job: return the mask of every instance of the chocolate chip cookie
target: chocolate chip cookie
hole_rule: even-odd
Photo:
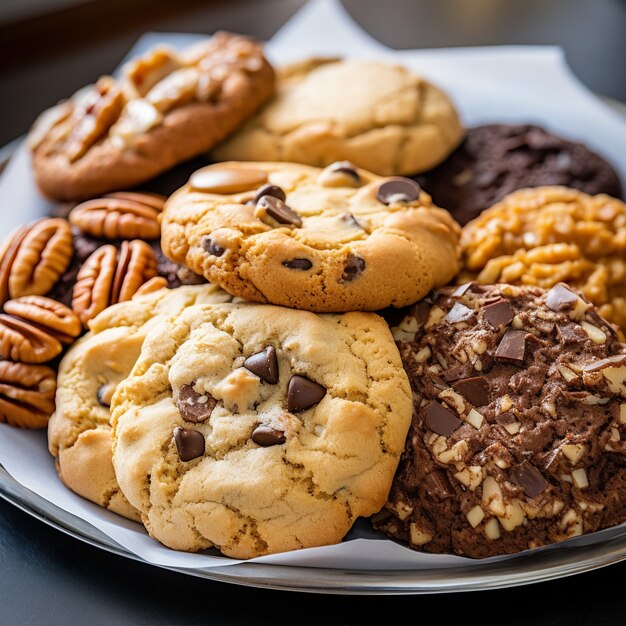
[[[413,422],[385,511],[374,520],[375,527],[419,550],[459,554],[477,558],[521,551],[626,522],[626,347],[618,341],[615,328],[601,317],[595,308],[563,283],[547,291],[535,287],[485,286],[471,283],[439,291],[414,306],[394,332],[413,391]]]
[[[618,175],[607,161],[584,145],[555,135],[538,126],[493,124],[470,128],[463,143],[440,165],[417,179],[438,205],[447,208],[459,223],[463,225],[478,216],[481,212],[511,192],[521,188],[554,185],[571,187],[592,195],[604,193],[617,198],[622,198],[622,186]]]
[[[79,200],[109,191],[128,188],[151,178],[175,165],[209,150],[235,130],[271,96],[274,90],[274,72],[263,56],[261,44],[241,36],[220,32],[210,39],[179,52],[166,46],[159,46],[126,64],[119,80],[106,76],[40,116],[30,133],[28,141],[33,155],[33,165],[37,183],[44,194],[57,200]]]
[[[391,305],[398,307],[413,303],[434,287],[446,284],[459,271],[458,250],[459,227],[446,211],[437,208],[413,180],[400,177],[380,178],[347,162],[338,162],[322,170],[302,165],[282,163],[233,163],[215,164],[195,172],[188,183],[169,199],[163,213],[161,245],[166,256],[200,274],[233,294],[248,300],[322,312],[380,309]]]
[[[401,66],[376,61],[354,60],[313,59],[280,69],[276,96],[254,118],[232,137],[215,149],[213,155],[216,161],[236,160],[289,161],[324,167],[338,160],[349,160],[358,166],[381,175],[413,174],[430,169],[442,161],[460,142],[463,132],[455,107],[446,95],[432,84]]]
[[[110,401],[116,387],[130,372],[138,356],[147,333],[160,317],[177,314],[185,308],[196,303],[218,303],[230,300],[228,294],[211,285],[183,287],[171,290],[165,289],[112,306],[101,313],[90,323],[91,331],[71,347],[61,362],[59,369],[55,412],[49,422],[48,437],[50,451],[55,458],[59,475],[68,488],[101,506],[132,519],[139,519],[139,514],[128,502],[119,489],[111,461]]]
[[[339,542],[357,517],[371,515],[384,504],[407,432],[411,410],[409,384],[388,326],[378,315],[367,313],[319,316],[309,312],[246,303],[191,307],[175,319],[164,320],[149,333],[131,375],[118,386],[112,405],[114,436],[113,462],[119,483],[128,500],[141,511],[143,522],[152,536],[167,546],[193,552],[215,546],[228,556],[243,558]]]

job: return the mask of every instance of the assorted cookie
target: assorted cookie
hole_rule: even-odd
[[[565,282],[576,288],[597,307],[601,315],[626,330],[626,203],[603,194],[591,196],[579,191],[563,187],[541,187],[514,192],[464,227],[462,236],[463,262],[464,269],[460,281],[475,279],[481,284],[504,283],[539,286],[547,289],[560,282]]]
[[[370,313],[323,315],[271,306],[246,303],[190,307],[178,317],[163,320],[149,332],[131,376],[119,384],[111,403],[114,438],[113,462],[119,484],[131,504],[140,510],[148,533],[166,545],[179,550],[196,551],[215,546],[225,555],[241,558],[340,542],[357,517],[374,514],[385,502],[410,423],[411,403],[409,384],[388,326],[381,317]]]
[[[179,52],[165,46],[157,47],[126,65],[119,80],[106,76],[40,116],[28,138],[37,184],[46,196],[59,200],[79,200],[110,191],[125,189],[149,179],[179,163],[210,149],[232,132],[270,98],[274,90],[274,73],[257,42],[242,36],[222,32],[201,43]]]
[[[620,180],[612,166],[591,149],[532,125],[491,124],[464,131],[452,101],[437,87],[403,67],[375,61],[311,59],[273,72],[259,43],[239,35],[222,33],[180,52],[161,45],[125,65],[119,79],[106,76],[40,116],[28,137],[36,183],[48,198],[73,201],[57,205],[50,216],[14,230],[0,244],[0,421],[19,428],[48,428],[48,444],[61,480],[75,493],[111,511],[144,524],[150,535],[172,549],[193,551],[216,548],[224,555],[242,559],[340,542],[358,517],[370,517],[375,529],[418,550],[478,558],[520,552],[626,522],[626,343],[626,212]]]
[[[111,399],[117,386],[131,371],[140,353],[142,344],[150,329],[163,317],[175,316],[193,304],[227,302],[231,297],[213,285],[202,285],[159,290],[107,308],[90,322],[91,331],[73,345],[61,362],[58,374],[55,411],[48,424],[48,440],[50,452],[54,456],[59,475],[69,489],[101,506],[132,519],[140,520],[138,512],[128,502],[118,487],[112,464],[110,414]]]
[[[439,166],[421,175],[417,180],[432,197],[436,204],[449,210],[458,222],[463,225],[475,218],[484,210],[502,199],[508,194],[520,188],[560,185],[576,189],[591,195],[603,193],[618,198],[622,198],[622,187],[619,177],[612,166],[603,158],[584,145],[555,135],[536,125],[524,125],[490,124],[469,129],[461,145]]]
[[[486,286],[469,283],[433,293],[430,298],[415,305],[394,332],[413,391],[413,420],[401,462],[384,512],[375,518],[375,527],[419,550],[458,554],[476,558],[522,551],[626,522],[626,423],[626,349],[611,324],[604,321],[595,308],[563,283],[547,291],[536,287]]]
[[[339,162],[322,169],[287,163],[248,163],[230,162],[206,167],[194,173],[187,184],[167,201],[163,214],[161,243],[165,254],[233,294],[247,300],[321,312],[371,310],[408,305],[427,294],[432,288],[446,284],[459,272],[458,249],[459,228],[447,212],[434,206],[429,198],[413,180],[401,177],[380,178],[347,162]]]
[[[444,160],[461,141],[463,132],[457,111],[448,97],[434,85],[401,66],[376,61],[354,60],[314,59],[281,69],[278,75],[277,93],[273,100],[233,136],[213,151],[215,161],[289,161],[321,167],[346,159],[358,166],[383,176],[416,174],[432,168]]]

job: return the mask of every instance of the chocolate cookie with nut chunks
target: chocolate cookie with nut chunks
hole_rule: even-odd
[[[56,410],[49,423],[48,434],[49,450],[55,458],[58,472],[66,486],[81,496],[115,512],[133,519],[139,519],[139,514],[125,499],[116,481],[111,459],[110,402],[116,387],[130,372],[140,352],[142,343],[150,329],[161,317],[178,314],[188,306],[198,303],[219,303],[231,300],[230,296],[215,286],[204,285],[159,290],[109,307],[90,321],[90,332],[72,346],[60,363],[56,399]]]
[[[374,518],[375,527],[419,550],[480,558],[542,546],[626,522],[626,347],[618,341],[615,328],[599,316],[596,309],[563,283],[547,291],[535,287],[485,286],[469,283],[437,292],[413,307],[394,332],[413,391],[413,422],[385,511]]]
[[[164,209],[162,225],[162,249],[169,258],[188,267],[237,296],[253,301],[321,312],[380,309],[389,306],[399,307],[413,303],[434,287],[446,284],[459,271],[458,244],[460,229],[447,212],[434,206],[429,198],[413,180],[400,177],[382,178],[342,161],[321,169],[289,163],[233,163],[211,165],[195,172],[188,183],[169,199]]]
[[[196,551],[215,546],[228,556],[243,558],[340,542],[357,517],[376,513],[385,501],[409,425],[411,409],[409,385],[387,325],[378,315],[366,313],[321,316],[308,312],[248,303],[190,307],[178,317],[163,321],[147,336],[132,374],[119,385],[113,398],[114,464],[119,484],[131,504],[141,511],[144,524],[153,537],[174,549]]]

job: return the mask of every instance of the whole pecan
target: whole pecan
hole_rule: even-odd
[[[84,326],[100,312],[115,303],[129,300],[145,282],[157,275],[157,259],[153,249],[145,242],[140,240],[124,241],[118,254],[114,245],[104,245],[97,249],[84,263],[77,275],[72,296],[72,309],[78,316]]]
[[[59,340],[32,324],[5,314],[0,314],[0,356],[5,359],[27,363],[43,363],[52,359],[59,355],[62,350],[62,345]]]
[[[89,200],[78,205],[72,210],[69,216],[69,221],[84,233],[97,238],[114,239],[130,239],[134,238],[149,239],[157,239],[160,235],[159,215],[167,198],[156,194],[125,192],[118,192],[109,194],[101,198]]]
[[[5,313],[31,324],[44,331],[64,344],[71,344],[81,332],[82,328],[80,320],[72,310],[60,302],[43,296],[27,296],[6,302],[4,306]]]
[[[24,428],[42,428],[46,426],[49,418],[54,411],[55,406],[56,374],[51,368],[41,365],[31,365],[6,361],[0,361],[0,422],[5,422],[13,426]]]
[[[18,229],[9,235],[0,247],[0,304],[10,297],[15,298],[30,295],[43,295],[50,290],[69,266],[73,253],[71,228],[68,222],[60,218],[48,218]]]

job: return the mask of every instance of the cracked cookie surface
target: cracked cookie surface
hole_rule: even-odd
[[[402,177],[381,178],[346,162],[338,162],[322,170],[298,164],[231,162],[209,166],[194,173],[189,182],[169,199],[164,210],[162,226],[162,249],[169,258],[190,268],[233,294],[248,300],[322,312],[381,309],[388,306],[400,307],[414,302],[425,295],[434,287],[446,284],[459,270],[458,247],[460,228],[446,210],[438,209],[414,181]]]
[[[602,319],[595,308],[562,283],[547,291],[536,287],[486,286],[469,283],[439,291],[413,307],[394,332],[413,391],[413,421],[386,508],[373,522],[377,528],[415,548],[429,552],[455,553],[477,558],[522,551],[626,522],[626,346],[618,340],[615,327]]]
[[[237,133],[213,151],[215,160],[257,160],[290,161],[323,167],[335,161],[347,159],[359,166],[381,175],[413,174],[430,169],[443,160],[461,141],[463,130],[454,106],[446,95],[435,86],[401,66],[372,61],[352,60],[314,59],[280,69],[276,97]]]
[[[160,317],[177,314],[185,308],[196,303],[219,303],[229,301],[230,296],[213,285],[179,287],[172,290],[165,289],[109,307],[90,322],[91,331],[72,346],[60,363],[56,399],[56,410],[49,423],[48,432],[49,450],[56,460],[56,466],[62,480],[71,490],[103,507],[132,519],[140,520],[139,512],[130,505],[120,490],[113,470],[110,419],[110,400],[117,384],[129,374],[138,356],[147,333]]]
[[[171,548],[192,552],[216,546],[227,556],[242,558],[339,542],[357,517],[371,515],[384,504],[403,445],[411,415],[410,388],[389,329],[380,316],[367,313],[321,315],[266,305],[229,304],[191,307],[175,319],[164,320],[148,335],[132,374],[119,385],[113,399],[114,464],[120,486],[130,502],[141,511],[144,524],[152,536]]]

